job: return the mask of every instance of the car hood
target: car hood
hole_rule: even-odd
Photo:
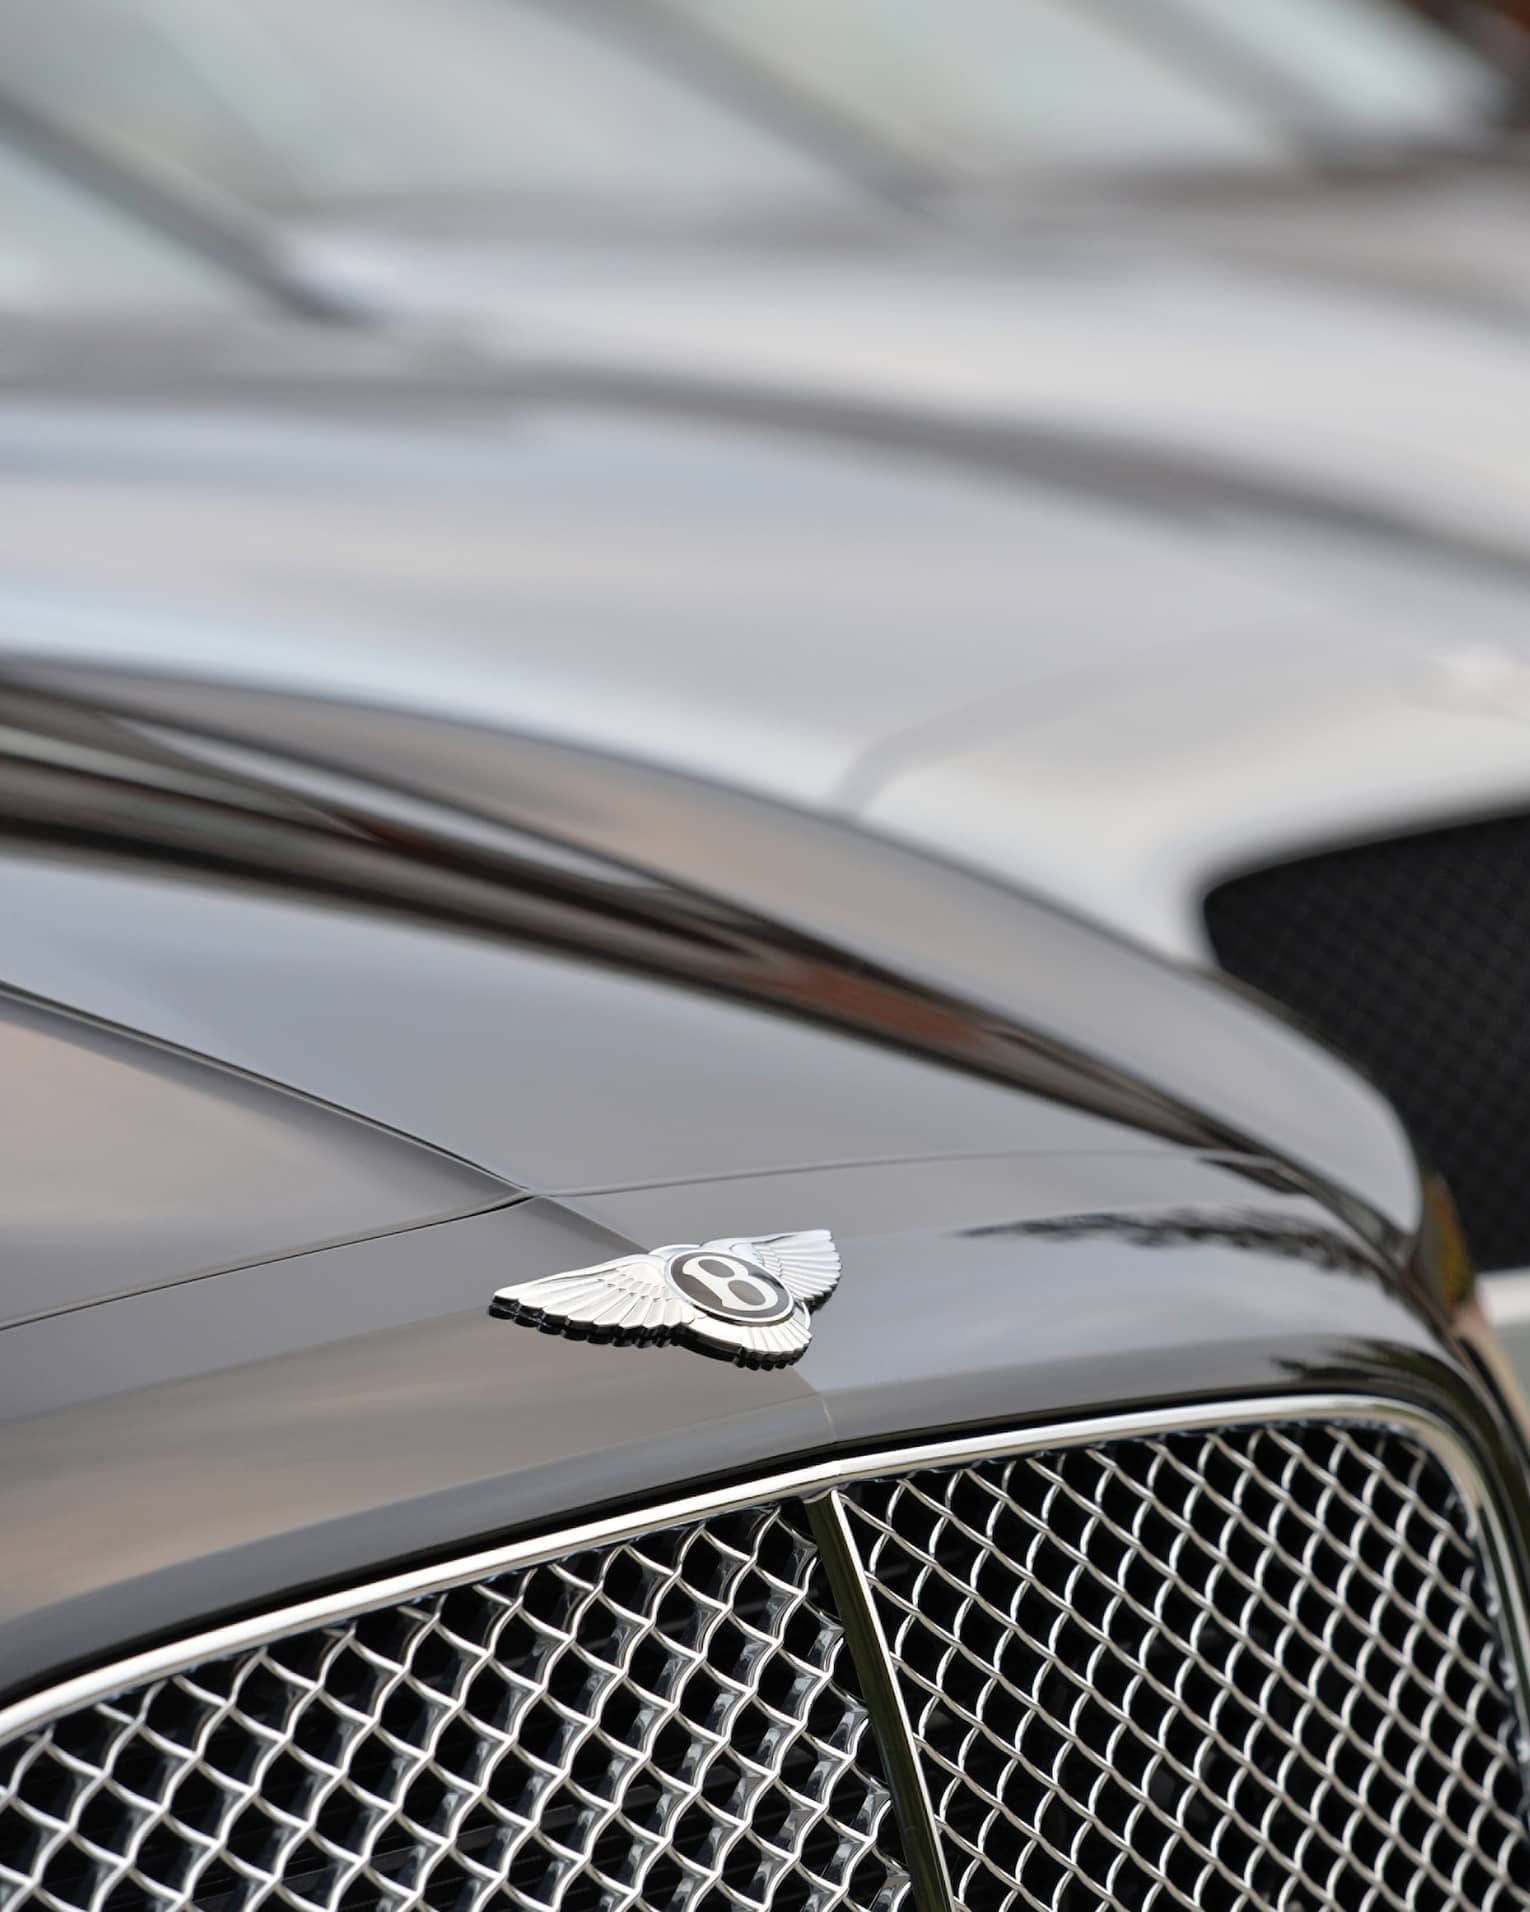
[[[0,1524],[28,1541],[0,1591],[0,1704],[113,1653],[493,1536],[929,1433],[1073,1412],[1362,1386],[1448,1400],[1465,1356],[1437,1338],[1442,1301],[1417,1171],[1389,1109],[1336,1061],[1235,995],[991,884],[844,825],[619,759],[394,710],[57,665],[10,670],[0,694],[0,913],[8,925],[0,994],[0,1120],[34,1149],[7,1152],[3,1206],[34,1224],[9,1234],[0,1300],[20,1303],[0,1338]],[[498,1288],[675,1242],[829,1229],[844,1273],[797,1365],[745,1371],[689,1350],[537,1334],[488,1310]]]
[[[302,698],[164,676],[12,666],[0,689],[0,909],[10,926],[0,979],[11,994],[282,1089],[445,1156],[405,1177],[379,1142],[318,1121],[293,1148],[345,1158],[352,1183],[329,1190],[329,1208],[397,1221],[484,1206],[510,1190],[563,1198],[674,1182],[966,1153],[1187,1147],[1269,1156],[1375,1216],[1378,1240],[1417,1229],[1417,1177],[1390,1111],[1322,1052],[1232,996],[994,885],[856,829],[700,780],[485,725],[445,722],[338,697]],[[267,1147],[272,1107],[56,1027],[6,1029],[0,1035],[20,1060],[3,1074],[23,1098],[32,1055],[48,1078],[100,1083],[101,1120],[81,1146],[130,1172],[133,1108],[159,1132],[210,1137],[188,1170],[213,1185],[222,1162],[265,1147],[269,1188],[293,1183],[293,1164]],[[309,1196],[286,1239],[320,1233]],[[250,1230],[223,1229],[235,1252]]]

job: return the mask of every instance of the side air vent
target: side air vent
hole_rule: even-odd
[[[1341,849],[1234,878],[1212,891],[1204,909],[1210,941],[1223,969],[1296,1013],[1317,1035],[1358,1064],[1393,1103],[1450,1185],[1475,1256],[1486,1269],[1530,1266],[1530,1178],[1523,1173],[1522,1140],[1530,1131],[1530,866],[1530,817],[1509,817]]]
[[[253,1627],[247,1645],[34,1721],[0,1749],[0,1906],[63,1912],[279,1906],[343,1912],[374,1908],[701,1908],[703,1912],[1090,1912],[1365,1906],[1369,1912],[1517,1912],[1530,1902],[1530,1830],[1503,1594],[1459,1451],[1412,1424],[1295,1405],[1273,1417],[953,1458],[938,1454],[795,1501],[737,1509],[517,1566],[273,1639]]]

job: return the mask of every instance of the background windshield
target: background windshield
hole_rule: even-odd
[[[805,92],[945,171],[981,176],[1038,167],[1255,166],[1299,163],[1319,129],[1338,140],[1433,136],[1479,122],[1501,94],[1501,80],[1466,51],[1392,5],[1355,0],[938,0],[662,0],[667,11],[785,77]]]
[[[836,199],[840,182],[786,140],[711,102],[619,41],[603,39],[570,18],[508,0],[15,0],[0,10],[0,86],[146,166],[277,210],[350,200],[509,195],[747,211],[751,204]]]
[[[239,287],[221,272],[21,154],[0,146],[0,310],[89,306],[128,308],[174,305],[233,306],[245,302]]]
[[[1281,87],[1291,113],[1306,107],[1314,122],[1341,139],[1447,138],[1480,123],[1494,112],[1504,93],[1503,81],[1481,59],[1390,0],[1135,0],[1147,30],[1171,31],[1181,23],[1206,39],[1210,58],[1223,49],[1244,53]]]
[[[1390,0],[747,0],[561,0],[12,0],[0,10],[0,88],[152,176],[280,213],[378,203],[419,208],[467,201],[666,222],[721,224],[854,210],[862,195],[849,176],[931,188],[1000,182],[1032,172],[1296,169],[1335,147],[1456,137],[1485,124],[1503,84],[1487,66]]]

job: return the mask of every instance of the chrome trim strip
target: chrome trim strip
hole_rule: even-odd
[[[1518,1567],[1519,1555],[1467,1442],[1447,1421],[1428,1409],[1389,1396],[1335,1393],[1229,1400],[1069,1420],[1000,1435],[988,1434],[929,1442],[826,1461],[566,1528],[308,1600],[143,1651],[65,1680],[0,1711],[0,1743],[82,1706],[194,1665],[357,1614],[653,1530],[790,1497],[810,1498],[855,1481],[931,1465],[950,1464],[1141,1436],[1277,1421],[1344,1420],[1383,1426],[1414,1436],[1445,1466],[1478,1526],[1497,1590],[1503,1598],[1523,1740],[1530,1748],[1530,1656],[1530,1601]]]
[[[957,1912],[924,1771],[903,1694],[861,1558],[850,1531],[843,1498],[832,1491],[807,1500],[803,1505],[835,1603],[887,1769],[884,1775],[898,1821],[917,1912]]]

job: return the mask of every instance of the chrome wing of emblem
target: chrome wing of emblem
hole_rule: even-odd
[[[828,1231],[822,1229],[756,1238],[730,1238],[695,1244],[674,1244],[593,1266],[511,1284],[496,1292],[490,1313],[571,1338],[636,1346],[674,1342],[748,1368],[778,1368],[799,1359],[811,1340],[810,1314],[832,1295],[841,1274],[838,1251]]]

